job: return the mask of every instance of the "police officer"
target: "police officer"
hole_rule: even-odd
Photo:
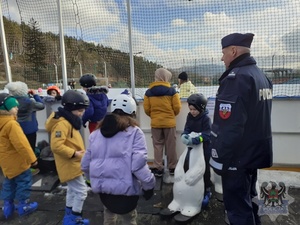
[[[223,54],[222,59],[226,67],[226,71],[222,75],[219,80],[219,88],[216,97],[214,116],[211,135],[212,149],[210,163],[216,173],[222,176],[223,196],[224,203],[228,218],[231,225],[261,225],[260,219],[258,215],[258,206],[252,200],[257,194],[255,187],[257,180],[257,169],[271,167],[273,159],[272,146],[271,119],[272,95],[272,84],[262,71],[256,65],[256,61],[250,55],[250,48],[254,34],[248,33],[244,34],[238,33],[234,33],[226,36],[221,40]]]

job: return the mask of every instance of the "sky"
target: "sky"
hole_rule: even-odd
[[[131,32],[133,53],[139,53],[138,55],[152,61],[160,63],[168,67],[174,67],[196,62],[221,64],[221,38],[230,33],[243,33],[250,32],[255,34],[252,46],[252,55],[259,57],[264,56],[270,57],[268,64],[274,55],[279,66],[284,63],[286,67],[299,68],[297,56],[300,50],[300,33],[299,28],[300,0],[191,0],[131,0]],[[61,6],[64,30],[64,34],[83,39],[87,41],[121,50],[129,53],[128,28],[128,13],[127,0],[61,0]],[[17,22],[23,21],[28,22],[31,17],[38,21],[43,31],[59,32],[58,9],[57,1],[53,0],[2,0],[2,7],[3,15],[8,17]]]

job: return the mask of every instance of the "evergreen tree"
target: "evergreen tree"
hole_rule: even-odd
[[[25,58],[26,62],[30,64],[32,66],[32,70],[36,73],[37,77],[41,73],[43,68],[46,68],[47,65],[46,60],[47,51],[46,46],[46,42],[44,39],[43,33],[40,30],[38,22],[33,19],[35,18],[31,18],[28,24],[29,25],[25,27],[24,44],[25,54]]]

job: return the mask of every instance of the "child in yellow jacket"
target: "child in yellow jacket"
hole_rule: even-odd
[[[0,96],[0,166],[5,177],[2,186],[1,197],[4,201],[3,213],[6,218],[12,216],[15,210],[14,200],[18,200],[17,210],[19,215],[22,216],[30,213],[36,210],[39,205],[35,202],[29,202],[31,185],[32,185],[32,174],[30,168],[37,165],[37,159],[22,129],[16,120],[18,111],[18,101],[12,96],[6,93],[1,93]]]
[[[89,225],[89,219],[82,219],[82,210],[84,202],[87,196],[87,188],[81,168],[81,160],[85,152],[84,143],[81,135],[79,131],[82,125],[82,120],[81,118],[89,104],[89,99],[85,93],[75,90],[69,90],[62,95],[62,103],[63,107],[59,107],[57,112],[53,112],[46,121],[46,129],[51,135],[50,145],[55,159],[56,168],[61,183],[66,182],[68,186],[66,196],[66,212],[63,221],[63,225],[78,224],[85,225]]]

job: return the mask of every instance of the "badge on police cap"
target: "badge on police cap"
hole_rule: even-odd
[[[222,119],[228,119],[230,117],[231,113],[231,108],[232,108],[231,104],[227,104],[221,103],[219,106],[219,114]]]

